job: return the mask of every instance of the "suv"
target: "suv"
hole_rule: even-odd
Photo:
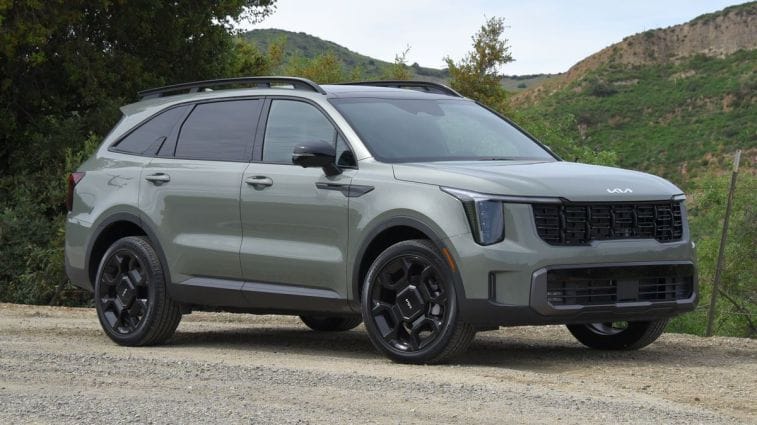
[[[696,307],[697,280],[682,191],[664,179],[639,172],[561,161],[552,151],[505,118],[443,85],[416,81],[362,82],[320,86],[306,79],[283,77],[253,77],[181,84],[140,92],[141,101],[122,108],[123,116],[95,154],[69,177],[65,254],[67,274],[76,285],[93,291],[98,317],[106,334],[118,344],[136,346],[162,343],[172,336],[183,314],[199,309],[268,314],[296,314],[315,331],[346,331],[363,322],[372,343],[394,361],[414,363],[439,362],[465,350],[477,331],[512,325],[564,324],[581,343],[596,349],[638,349],[656,340],[671,317]]]

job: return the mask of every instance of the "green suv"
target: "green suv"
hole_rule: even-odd
[[[199,309],[268,314],[296,314],[315,331],[345,331],[363,323],[373,344],[394,361],[416,363],[439,362],[465,350],[478,331],[513,325],[564,324],[581,343],[597,349],[638,349],[659,337],[670,317],[693,309],[697,301],[697,280],[682,191],[662,178],[639,172],[567,162],[502,116],[442,85],[415,81],[361,82],[321,86],[304,79],[285,77],[252,77],[181,84],[140,92],[141,101],[122,107],[123,116],[95,154],[69,177],[65,257],[67,274],[76,285],[93,291],[99,319],[106,334],[118,344],[134,346],[162,343],[172,336],[183,314]]]

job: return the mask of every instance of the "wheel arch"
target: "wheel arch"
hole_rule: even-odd
[[[352,294],[351,301],[355,310],[359,312],[360,302],[360,297],[365,277],[370,266],[378,255],[391,245],[405,240],[424,239],[431,241],[444,258],[443,250],[447,250],[448,255],[447,262],[452,261],[454,265],[452,269],[454,283],[459,303],[465,299],[465,294],[459,269],[452,256],[452,250],[448,249],[443,237],[429,225],[413,217],[400,216],[384,220],[367,231],[357,251],[350,276]]]
[[[162,267],[165,274],[166,282],[171,283],[170,276],[164,252],[155,233],[150,229],[148,225],[136,215],[124,212],[121,212],[110,215],[98,224],[87,246],[85,261],[85,268],[93,291],[96,277],[97,270],[104,254],[111,245],[118,239],[129,236],[146,236],[158,255]]]

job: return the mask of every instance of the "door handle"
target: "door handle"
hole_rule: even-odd
[[[150,175],[149,175],[145,177],[146,180],[151,182],[155,184],[155,185],[159,185],[170,181],[170,176],[166,174],[162,173],[158,173]]]
[[[273,181],[271,178],[263,176],[252,176],[254,177],[249,177],[245,179],[245,183],[252,186],[257,187],[268,187],[273,185]]]

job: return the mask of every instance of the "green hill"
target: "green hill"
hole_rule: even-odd
[[[622,166],[658,173],[682,184],[707,168],[728,168],[732,152],[739,148],[746,150],[747,169],[757,153],[757,8],[757,1],[699,17],[686,24],[637,34],[603,50],[578,63],[565,74],[534,89],[526,91],[515,97],[516,108],[557,120],[568,115],[575,116],[574,138],[596,150],[612,150],[617,152]]]
[[[287,40],[284,46],[284,63],[299,57],[311,59],[322,53],[331,52],[344,64],[346,73],[350,74],[355,67],[359,68],[365,79],[379,78],[391,64],[387,62],[354,52],[336,43],[329,41],[301,32],[294,32],[277,29],[257,29],[241,34],[244,39],[258,46],[260,50],[265,51],[274,42],[283,38]],[[511,92],[520,92],[555,76],[551,74],[519,75],[504,75],[501,83]],[[446,83],[449,77],[448,69],[439,69],[420,66],[417,62],[408,66],[416,79]]]
[[[284,48],[284,61],[286,62],[298,57],[309,59],[326,52],[332,52],[344,65],[346,71],[349,75],[355,67],[359,67],[365,79],[378,78],[392,64],[388,62],[366,56],[352,51],[336,43],[329,41],[301,32],[294,32],[277,29],[257,29],[242,34],[243,38],[255,44],[262,50],[266,50],[270,44],[285,37],[286,41]],[[443,81],[449,77],[446,70],[422,67],[416,63],[409,66],[416,78],[428,80]]]

